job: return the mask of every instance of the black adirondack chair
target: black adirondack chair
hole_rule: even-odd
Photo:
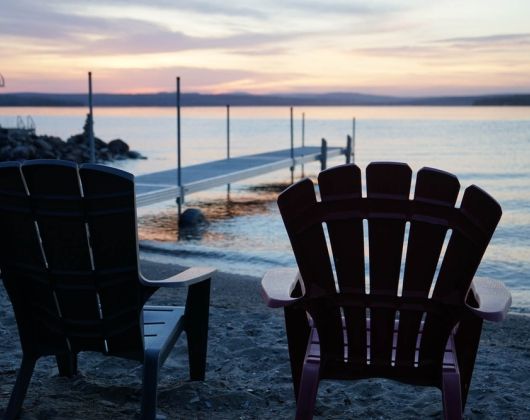
[[[143,363],[142,419],[156,418],[158,372],[182,331],[187,333],[190,375],[192,380],[204,380],[206,360],[211,268],[193,268],[170,278],[158,281],[144,279],[139,269],[134,180],[131,174],[105,166],[52,160],[0,163],[0,269],[3,282],[12,303],[17,322],[23,355],[16,382],[3,418],[12,419],[19,414],[36,362],[42,356],[56,356],[60,376],[73,376],[77,371],[77,354],[83,351],[96,351],[107,355],[136,360]],[[148,298],[160,287],[177,287],[188,286],[186,307],[145,305]]]
[[[278,203],[292,246],[299,270],[284,269],[267,272],[262,282],[262,294],[269,307],[284,307],[285,319],[298,419],[312,419],[319,379],[359,379],[373,377],[384,377],[411,384],[439,387],[442,391],[445,418],[462,418],[484,319],[498,321],[505,317],[511,303],[511,295],[501,283],[487,279],[473,278],[501,215],[501,208],[495,200],[475,185],[465,190],[460,207],[454,207],[460,187],[455,175],[424,167],[417,175],[414,198],[409,200],[412,172],[408,165],[397,163],[372,163],[366,169],[367,196],[362,197],[361,172],[356,165],[343,165],[321,172],[318,179],[321,201],[317,201],[313,183],[307,178],[288,188],[279,196]],[[367,220],[367,250],[363,224]],[[408,222],[408,242],[404,244]]]

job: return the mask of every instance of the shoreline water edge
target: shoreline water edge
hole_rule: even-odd
[[[266,419],[293,418],[295,408],[282,311],[268,309],[260,299],[258,278],[220,272],[214,278],[212,285],[206,382],[189,382],[185,338],[181,339],[162,368],[159,390],[159,412],[171,419]],[[45,358],[38,363],[25,400],[21,419],[128,419],[138,416],[141,391],[141,367],[136,363],[84,352],[79,361],[80,374],[71,379],[59,378],[54,358]],[[530,376],[530,316],[510,314],[501,324],[486,323],[482,337],[465,414],[466,418],[481,419],[527,419],[530,415]],[[323,381],[320,386],[315,418],[387,418],[400,419],[426,417],[440,418],[442,414],[440,391],[400,384],[382,378],[354,382]],[[2,285],[0,292],[0,390],[3,411],[12,390],[21,355],[17,331],[10,304]],[[149,278],[162,278],[182,270],[179,266],[142,261],[143,273]],[[152,299],[154,303],[179,304],[184,298],[183,291],[161,290]]]

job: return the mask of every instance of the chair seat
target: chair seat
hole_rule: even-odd
[[[185,308],[174,306],[149,306],[145,305],[143,309],[144,325],[144,342],[146,350],[156,350],[160,351],[163,360],[166,358],[167,354],[184,328],[184,316]]]

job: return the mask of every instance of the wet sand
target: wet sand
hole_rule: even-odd
[[[217,273],[212,285],[207,374],[205,382],[188,382],[186,339],[182,336],[162,369],[159,390],[159,413],[171,419],[294,419],[294,402],[283,320],[283,311],[270,309],[263,304],[259,295],[259,278]],[[133,362],[84,352],[79,358],[79,375],[71,379],[59,378],[54,358],[43,358],[38,363],[23,406],[22,419],[129,419],[138,417],[141,391],[141,366]],[[485,419],[530,419],[530,316],[511,315],[501,324],[486,323],[482,338],[465,414],[466,418]],[[439,390],[399,384],[388,380],[372,379],[356,382],[323,381],[320,385],[315,414],[316,419],[373,418],[438,418],[442,416],[441,395]],[[21,356],[16,326],[4,288],[0,286],[0,414],[5,407],[14,383]],[[179,271],[180,267],[143,261],[142,267],[144,274],[153,279],[165,277]],[[183,293],[173,290],[160,290],[152,299],[152,303],[169,304],[182,303]]]

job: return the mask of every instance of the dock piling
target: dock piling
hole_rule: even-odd
[[[290,143],[291,159],[292,163],[290,168],[291,174],[291,184],[295,183],[294,182],[295,159],[294,156],[294,130],[293,111],[293,107],[290,107]]]
[[[176,77],[176,92],[177,114],[177,179],[178,195],[177,199],[178,213],[179,220],[182,213],[182,207],[184,200],[184,192],[182,186],[182,180],[181,173],[182,175],[181,160],[181,115],[180,92],[180,77]]]
[[[356,125],[356,118],[354,117],[352,121],[352,131],[351,150],[351,155],[352,163],[355,163],[355,145]]]
[[[230,159],[230,105],[226,105],[226,128],[227,148],[227,159]]]
[[[93,123],[93,114],[92,91],[92,72],[88,73],[89,103],[89,122],[88,126],[89,130],[89,139],[90,157],[91,163],[96,163],[95,150],[94,134]]]
[[[301,176],[302,178],[305,176],[304,171],[304,159],[303,159],[305,155],[304,156],[305,140],[305,113],[302,113],[302,131],[301,135],[302,139],[302,153],[301,172]]]
[[[321,152],[320,157],[321,167],[321,171],[325,170],[327,167],[327,141],[323,138],[322,137],[321,144]]]
[[[345,152],[346,164],[347,164],[351,163],[352,157],[352,137],[349,135],[347,135],[347,140]]]
[[[226,129],[227,149],[227,160],[231,159],[230,158],[230,105],[226,104]],[[227,199],[230,200],[231,185],[229,182],[227,185]]]

